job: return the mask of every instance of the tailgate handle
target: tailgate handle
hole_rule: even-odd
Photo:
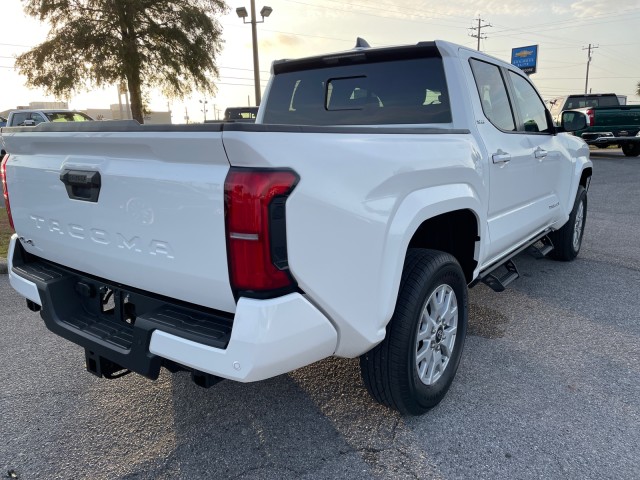
[[[100,193],[101,181],[100,173],[97,171],[88,171],[65,169],[60,175],[60,179],[65,185],[68,195],[70,199],[92,202],[97,202]]]

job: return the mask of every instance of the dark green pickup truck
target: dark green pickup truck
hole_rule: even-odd
[[[586,128],[578,130],[573,134],[582,138],[588,144],[603,148],[614,145],[618,145],[626,156],[634,157],[640,155],[640,105],[635,106],[619,106],[586,108],[563,112],[563,120],[567,125],[577,121],[583,122],[579,117],[583,116],[586,121]]]

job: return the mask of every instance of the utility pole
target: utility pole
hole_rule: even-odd
[[[586,96],[588,89],[589,70],[591,59],[592,61],[591,51],[597,48],[599,48],[599,46],[592,46],[592,44],[589,44],[589,46],[585,48],[583,46],[582,50],[588,50],[588,58],[586,72],[585,88],[584,92]]]
[[[477,50],[480,51],[480,40],[488,38],[486,35],[482,35],[482,28],[492,27],[492,24],[482,23],[486,21],[482,19],[481,20],[480,15],[477,19],[477,27],[470,27],[469,30],[473,31],[469,33],[470,37],[477,38]],[[478,33],[471,33],[476,32]]]

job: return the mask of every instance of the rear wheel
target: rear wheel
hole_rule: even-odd
[[[621,148],[624,155],[630,157],[635,157],[640,155],[640,143],[624,143],[626,144],[622,144]]]
[[[467,285],[462,269],[454,257],[444,252],[422,249],[410,249],[406,258],[396,308],[387,330],[385,339],[376,347],[359,358],[363,380],[369,392],[378,402],[404,413],[419,415],[437,405],[445,396],[454,378],[462,353],[467,327]]]
[[[556,231],[549,234],[549,237],[552,241],[554,248],[550,254],[551,257],[559,260],[569,261],[576,258],[581,248],[587,213],[587,193],[583,186],[579,186],[573,208],[568,221],[563,227]]]

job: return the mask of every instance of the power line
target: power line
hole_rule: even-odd
[[[482,29],[485,28],[492,27],[492,24],[483,23],[481,22],[485,22],[479,15],[477,19],[477,23],[478,21],[477,27],[470,27],[469,30],[473,31],[468,34],[473,38],[477,38],[477,50],[480,51],[480,40],[488,37],[482,34]],[[471,33],[476,31],[478,33]]]
[[[494,36],[509,36],[509,34],[504,32],[521,32],[538,35],[540,31],[551,30],[557,30],[560,25],[569,24],[566,28],[578,28],[587,25],[615,22],[619,20],[611,20],[611,18],[619,16],[627,16],[637,14],[637,8],[633,8],[622,12],[604,14],[596,16],[593,16],[583,21],[577,21],[573,18],[554,22],[548,22],[526,26],[525,28],[535,28],[535,31],[530,31],[520,28],[506,28],[496,31]],[[598,19],[609,19],[603,22],[599,22]],[[626,18],[621,20],[626,20]]]

